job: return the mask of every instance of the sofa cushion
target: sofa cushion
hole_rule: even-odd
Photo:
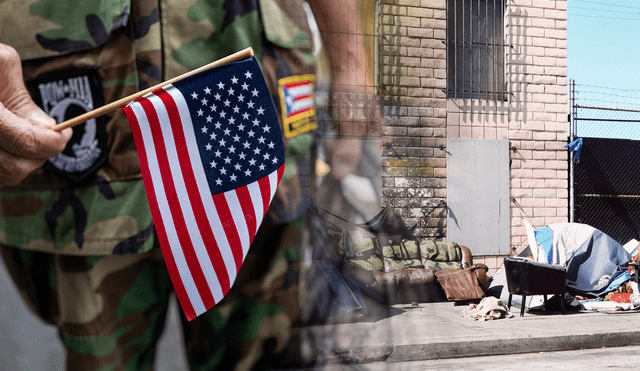
[[[415,240],[406,240],[404,239],[399,242],[383,245],[382,250],[384,270],[387,273],[404,268],[425,268],[420,257],[420,252],[418,242]]]
[[[344,229],[342,233],[338,246],[338,252],[343,257],[351,258],[362,254],[366,255],[371,252],[376,251],[378,255],[381,255],[380,244],[374,234],[365,231],[357,230],[348,230]]]
[[[359,266],[369,271],[383,271],[384,269],[379,241],[376,237],[369,233],[363,233],[359,231],[351,231],[344,230],[338,247],[340,255],[348,262]]]
[[[373,271],[375,281],[379,284],[390,284],[394,285],[407,284],[420,284],[434,281],[435,276],[432,270],[428,268],[402,268],[388,273]]]
[[[430,260],[426,260],[428,261],[424,261],[424,266],[430,268],[435,272],[441,270],[447,270],[460,269],[464,268],[462,264],[459,262],[442,262]]]
[[[462,252],[460,247],[457,243],[437,241],[426,239],[420,241],[420,251],[421,257],[424,263],[428,260],[439,262],[460,262],[462,259]]]
[[[381,272],[384,271],[384,264],[381,258],[376,256],[365,259],[361,259],[349,258],[348,257],[347,262],[357,265],[369,271],[373,272],[377,271]]]

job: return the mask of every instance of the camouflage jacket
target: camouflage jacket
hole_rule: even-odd
[[[266,220],[274,223],[286,222],[300,215],[305,205],[305,188],[298,174],[300,166],[307,166],[312,131],[315,127],[315,116],[291,116],[279,99],[284,84],[303,78],[312,78],[315,71],[311,37],[301,0],[102,0],[89,2],[81,0],[5,0],[0,3],[0,42],[10,45],[18,51],[23,61],[24,78],[36,103],[59,122],[163,81],[249,46],[253,48],[277,107],[285,135],[287,169]],[[17,186],[0,190],[0,243],[28,249],[66,254],[89,255],[123,254],[148,251],[155,243],[154,228],[141,178],[139,164],[129,125],[123,111],[116,111],[74,128],[73,138],[63,153],[52,159]]]

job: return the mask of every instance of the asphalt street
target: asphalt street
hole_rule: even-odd
[[[318,367],[305,371],[409,371],[442,370],[489,371],[564,370],[615,370],[634,369],[636,364],[634,360],[640,352],[640,346],[605,348],[569,351],[529,353],[513,355],[489,356],[434,360],[392,363],[388,362],[380,362],[363,365],[342,365]]]

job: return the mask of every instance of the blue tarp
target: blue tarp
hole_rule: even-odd
[[[624,247],[603,232],[596,230],[592,234],[573,254],[567,263],[567,287],[572,290],[582,295],[595,297],[599,296],[607,291],[620,275],[625,274],[626,269],[622,265],[628,262],[631,257]]]
[[[546,260],[547,263],[552,264],[553,262],[553,234],[552,230],[548,227],[544,227],[538,229],[534,231],[536,241],[542,248],[545,253]]]

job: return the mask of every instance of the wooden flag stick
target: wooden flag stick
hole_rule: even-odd
[[[128,104],[136,99],[167,85],[203,71],[226,64],[242,60],[254,56],[253,49],[250,47],[245,49],[186,73],[177,77],[173,78],[151,87],[108,104],[85,113],[56,125],[49,127],[50,129],[58,131],[78,125],[92,119],[103,115]]]

